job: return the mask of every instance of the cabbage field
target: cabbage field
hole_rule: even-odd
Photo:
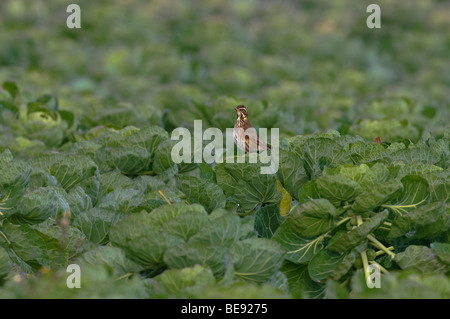
[[[441,0],[379,1],[381,28],[368,28],[366,7],[375,1],[163,0],[79,0],[81,29],[67,27],[69,1],[1,0],[0,11],[0,298],[253,298],[262,299],[359,298],[450,298],[450,95],[450,3]],[[172,155],[174,130],[183,126],[193,132],[195,120],[201,120],[204,128],[232,129],[236,120],[235,106],[245,105],[254,128],[279,129],[279,160],[275,174],[261,174],[262,162],[176,162]]]

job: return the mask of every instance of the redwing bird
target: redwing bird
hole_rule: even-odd
[[[238,147],[248,153],[257,151],[261,152],[263,151],[270,150],[270,148],[265,142],[260,139],[255,130],[250,123],[248,119],[247,110],[244,105],[240,105],[235,108],[237,113],[237,117],[233,132],[235,142]]]

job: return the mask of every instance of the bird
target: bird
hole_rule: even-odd
[[[233,135],[235,143],[240,149],[248,153],[257,151],[261,152],[266,151],[271,149],[264,141],[260,139],[255,130],[252,126],[248,118],[247,110],[244,105],[239,105],[233,109],[236,109],[237,117],[233,131]]]

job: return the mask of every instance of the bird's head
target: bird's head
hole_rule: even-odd
[[[242,119],[240,120],[245,120],[247,117],[247,111],[245,106],[244,105],[240,105],[235,108],[235,109],[237,113],[238,118]]]

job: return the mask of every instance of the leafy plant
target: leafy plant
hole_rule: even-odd
[[[285,1],[277,6],[261,6],[255,1],[176,1],[170,0],[105,2],[81,1],[83,30],[55,29],[54,17],[60,17],[61,4],[38,1],[32,7],[39,15],[38,28],[25,0],[2,0],[1,6],[0,89],[0,297],[18,298],[449,298],[450,192],[450,155],[449,102],[448,51],[443,43],[449,43],[448,25],[440,0],[427,1],[427,6],[396,1],[383,6],[383,29],[355,28],[365,24],[365,6],[348,1],[335,5],[322,1]],[[192,131],[194,120],[202,120],[203,130],[214,126],[225,132],[235,124],[234,106],[245,103],[254,128],[279,128],[279,166],[276,175],[259,174],[262,163],[250,163],[246,157],[233,158],[234,163],[174,163],[170,153],[176,142],[169,137],[178,126]],[[82,289],[66,289],[67,265],[77,263],[82,269]],[[381,271],[381,289],[367,288],[368,265],[376,265]]]

